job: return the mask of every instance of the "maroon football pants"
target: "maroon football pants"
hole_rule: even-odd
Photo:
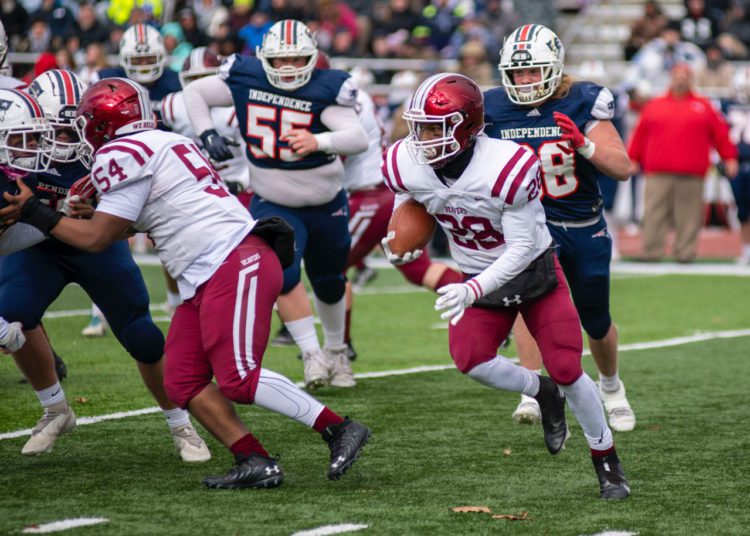
[[[187,300],[176,309],[166,341],[164,383],[167,394],[173,402],[183,408],[211,382],[214,375],[220,391],[233,402],[249,404],[253,401],[264,353],[269,337],[273,307],[282,287],[283,273],[276,253],[260,238],[249,234],[238,247],[234,249],[212,277],[199,287],[194,297]]]
[[[583,373],[581,365],[582,337],[579,317],[570,297],[569,291],[559,261],[555,258],[556,272],[558,284],[555,289],[538,299],[499,310],[474,307],[468,308],[456,326],[449,325],[449,346],[451,355],[460,372],[466,373],[478,365],[493,359],[496,355],[499,344],[506,339],[519,311],[540,349],[544,365],[551,378],[559,385],[569,385],[576,381]]]

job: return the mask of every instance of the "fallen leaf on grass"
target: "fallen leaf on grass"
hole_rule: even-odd
[[[460,507],[452,507],[451,510],[455,512],[462,513],[491,513],[490,508],[483,506],[464,506]]]
[[[85,397],[81,396],[82,397],[77,397],[74,399],[76,403],[85,404],[89,402],[89,399]]]
[[[493,519],[505,519],[515,521],[522,520],[520,521],[532,520],[532,518],[528,517],[528,512],[524,511],[517,515],[507,514],[497,514],[492,516]]]
[[[508,457],[511,456],[512,452],[512,449],[510,448],[505,448],[502,450],[502,454],[504,457]]]

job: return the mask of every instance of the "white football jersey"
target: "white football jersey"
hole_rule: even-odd
[[[229,193],[216,172],[192,140],[178,134],[156,130],[149,130],[118,138],[107,143],[97,151],[92,167],[92,182],[102,196],[98,210],[133,221],[135,230],[148,233],[162,262],[170,274],[177,280],[183,300],[192,297],[197,287],[210,278],[223,261],[254,227],[255,221],[237,199]]]
[[[348,193],[379,185],[383,180],[381,168],[384,148],[384,133],[383,126],[376,112],[375,106],[371,98],[367,93],[360,89],[358,93],[356,109],[360,120],[367,134],[369,142],[367,150],[361,153],[347,156],[344,160],[344,175],[343,184]]]
[[[235,111],[233,107],[216,107],[210,109],[211,120],[218,134],[238,145],[229,145],[229,149],[233,155],[232,159],[213,164],[224,182],[239,182],[247,192],[250,188],[249,168],[244,149],[244,141],[240,133]],[[163,123],[173,131],[191,139],[201,147],[201,142],[195,131],[189,118],[182,91],[168,94],[161,102],[161,114]]]
[[[0,89],[15,89],[22,90],[26,88],[27,84],[20,80],[16,78],[10,76],[0,75]]]
[[[488,268],[505,254],[509,243],[515,240],[532,244],[525,267],[513,262],[511,273],[495,274],[494,279],[503,284],[512,278],[549,247],[552,239],[546,227],[543,207],[539,199],[541,184],[541,169],[537,159],[531,152],[512,141],[491,139],[485,136],[478,136],[473,157],[461,176],[449,187],[439,178],[431,167],[414,162],[402,140],[390,147],[386,154],[384,168],[386,184],[397,194],[396,207],[410,197],[422,204],[437,220],[448,236],[452,256],[464,273],[477,274]],[[523,228],[510,230],[503,227],[512,219],[516,227],[520,221]],[[487,292],[495,289],[483,288]]]

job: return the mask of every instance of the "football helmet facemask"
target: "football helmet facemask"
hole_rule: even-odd
[[[158,30],[145,24],[136,24],[125,31],[120,42],[120,64],[129,78],[140,83],[152,83],[161,77],[166,64],[167,56],[162,37]]]
[[[47,170],[49,166],[54,133],[52,128],[46,119],[42,108],[34,98],[23,92],[11,89],[0,89],[0,166],[7,167],[8,171],[35,172]]]
[[[157,128],[148,93],[144,87],[134,81],[123,78],[105,78],[91,85],[83,95],[77,109],[75,125],[81,140],[81,160],[85,165],[90,166],[96,151],[106,143],[120,136]]]
[[[442,167],[459,154],[467,149],[484,128],[484,117],[483,94],[477,85],[468,77],[458,74],[438,74],[426,79],[416,90],[403,114],[410,132],[404,142],[413,160],[419,164],[427,164],[436,169]],[[442,136],[431,139],[421,139],[424,129],[431,125],[441,125]]]
[[[206,47],[198,47],[193,49],[183,63],[182,70],[179,74],[180,82],[183,88],[189,83],[194,80],[217,73],[221,61],[219,57]]]
[[[77,105],[85,91],[85,85],[79,77],[71,71],[54,69],[45,72],[32,81],[28,90],[42,108],[45,116],[55,132],[51,158],[58,163],[71,163],[76,161],[79,157],[81,142],[74,124]],[[62,141],[58,140],[61,130],[70,136],[72,141]]]
[[[314,36],[303,22],[287,19],[275,23],[264,36],[261,46],[256,49],[256,55],[260,60],[270,84],[282,90],[293,91],[305,85],[310,79],[315,68],[318,56],[317,42]],[[272,64],[272,60],[276,58],[294,58],[303,57],[308,59],[302,68],[289,65],[276,68]]]
[[[564,57],[564,47],[556,34],[548,28],[541,25],[524,25],[513,31],[506,39],[500,54],[500,62],[498,66],[504,86],[510,100],[516,104],[527,105],[539,103],[550,97],[559,86],[563,75]],[[513,71],[517,69],[538,68],[541,72],[541,81],[530,84],[516,84],[514,80]]]

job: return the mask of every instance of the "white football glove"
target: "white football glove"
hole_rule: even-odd
[[[22,330],[22,324],[19,322],[14,322],[7,325],[7,331],[5,336],[0,338],[0,349],[5,353],[13,353],[21,349],[25,342],[25,337]]]
[[[444,311],[441,315],[441,319],[446,320],[450,320],[450,323],[455,326],[463,316],[466,308],[472,305],[476,299],[476,295],[469,285],[462,283],[455,283],[446,285],[437,289],[437,293],[440,295],[437,299],[434,307],[436,311]]]
[[[412,251],[404,253],[402,256],[397,255],[392,252],[389,246],[389,242],[395,237],[395,232],[391,231],[381,241],[381,245],[384,251],[385,256],[390,263],[394,265],[402,265],[414,261],[422,255],[423,251],[422,249],[416,249]]]
[[[72,195],[74,196],[69,196],[64,199],[62,212],[69,218],[71,214],[71,203],[79,203],[83,200],[80,195]]]

